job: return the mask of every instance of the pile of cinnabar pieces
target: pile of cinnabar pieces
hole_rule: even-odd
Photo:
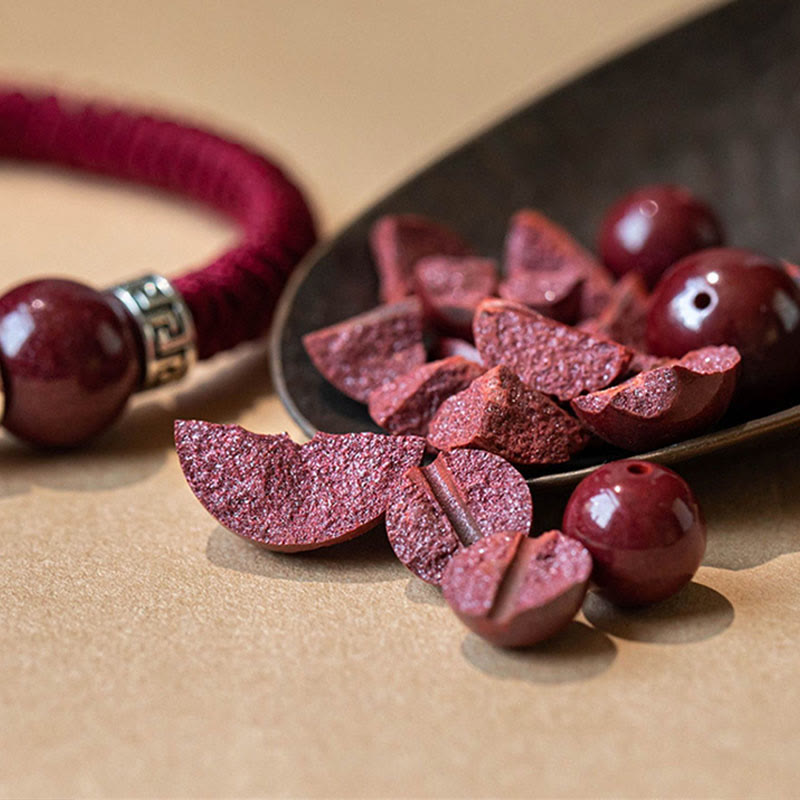
[[[575,488],[560,530],[529,538],[534,511],[529,488],[514,465],[560,464],[599,439],[635,453],[700,433],[716,423],[732,403],[751,404],[754,385],[775,397],[796,390],[800,372],[795,365],[800,339],[800,295],[789,265],[747,251],[721,248],[721,227],[710,209],[680,187],[653,185],[626,196],[608,213],[599,239],[602,264],[557,225],[536,211],[524,210],[513,216],[506,239],[502,277],[493,261],[475,255],[458,233],[415,214],[387,216],[374,223],[371,239],[384,305],[304,337],[305,348],[321,373],[344,394],[367,405],[372,418],[391,434],[319,434],[301,447],[287,436],[258,435],[237,427],[194,421],[176,422],[176,445],[188,483],[205,507],[227,528],[271,549],[297,552],[351,539],[386,519],[387,534],[398,559],[423,580],[442,586],[446,600],[469,627],[498,646],[531,646],[566,626],[579,609],[591,578],[606,596],[620,605],[642,605],[670,597],[690,580],[705,554],[705,524],[692,492],[673,471],[643,461],[620,461],[602,466]],[[426,450],[439,451],[431,464],[420,466]]]
[[[368,405],[370,416],[389,433],[423,435],[434,448],[479,447],[522,465],[562,464],[593,441],[591,433],[622,449],[639,452],[703,432],[721,419],[733,396],[740,357],[734,346],[703,347],[678,359],[649,354],[646,341],[648,291],[642,273],[630,270],[615,284],[611,274],[565,231],[536,211],[524,210],[512,217],[507,237],[502,280],[493,261],[468,254],[468,245],[454,232],[431,220],[411,215],[383,217],[374,225],[371,241],[385,305],[304,337],[304,345],[316,367],[339,391]],[[424,334],[436,336],[433,353],[445,357],[427,362]]]

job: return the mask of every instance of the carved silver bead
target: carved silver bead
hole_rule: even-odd
[[[195,327],[187,304],[168,279],[159,275],[148,275],[113,287],[107,291],[122,302],[139,327],[144,351],[143,379],[141,389],[153,388],[182,378],[197,359]]]

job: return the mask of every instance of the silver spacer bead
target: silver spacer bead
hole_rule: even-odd
[[[143,379],[140,389],[148,389],[181,379],[197,359],[195,328],[189,308],[182,297],[165,277],[158,275],[148,275],[118,285],[106,290],[123,304],[135,321],[140,331],[144,352]]]

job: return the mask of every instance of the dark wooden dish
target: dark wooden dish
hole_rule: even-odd
[[[271,363],[274,385],[288,411],[309,436],[318,429],[336,433],[377,429],[362,406],[330,387],[309,361],[300,341],[304,334],[368,309],[377,303],[377,283],[367,245],[367,233],[374,219],[385,213],[413,211],[442,220],[464,234],[482,254],[499,257],[509,215],[525,205],[542,209],[591,248],[603,210],[620,194],[638,184],[665,181],[687,184],[713,204],[726,224],[730,243],[792,260],[798,257],[800,233],[800,4],[791,0],[743,0],[715,11],[618,58],[520,110],[431,165],[368,210],[332,240],[315,250],[296,272],[280,302],[272,332]],[[800,424],[800,405],[640,456],[669,464]],[[615,454],[603,453],[531,477],[535,484],[572,483]]]

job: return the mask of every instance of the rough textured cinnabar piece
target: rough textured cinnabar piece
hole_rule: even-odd
[[[611,274],[583,247],[565,230],[541,213],[530,209],[525,209],[516,213],[511,220],[505,243],[504,270],[507,277],[512,278],[525,273],[567,271],[576,272],[584,278],[580,304],[580,318],[598,315],[606,303],[613,281]]]
[[[516,463],[529,465],[536,464],[563,463],[588,444],[589,437],[577,420],[542,393],[531,389],[506,367],[500,366],[492,369],[476,380],[465,390],[444,402],[429,426],[428,443],[440,450],[468,447],[486,450]]]
[[[381,521],[393,493],[406,471],[421,461],[425,445],[424,439],[366,433],[336,435],[320,433],[303,446],[294,443],[288,435],[259,435],[235,425],[221,425],[195,420],[178,420],[175,424],[176,448],[186,480],[202,504],[224,527],[272,550],[295,551],[314,549],[350,539],[368,530]]]
[[[486,366],[506,365],[533,388],[564,401],[583,393],[605,388],[625,372],[633,353],[624,346],[552,320],[522,305],[503,300],[488,299],[478,307],[473,324],[475,343]]]
[[[431,256],[419,260],[413,270],[413,284],[415,292],[422,302],[427,319],[440,332],[467,339],[472,337],[472,321],[475,310],[482,300],[495,294],[497,286],[497,268],[494,260],[476,257]]]
[[[639,351],[647,351],[646,336],[648,301],[648,291],[643,278],[636,272],[628,272],[611,288],[607,305],[598,317],[583,322],[579,327],[588,332],[605,337]]]
[[[735,347],[719,346],[692,351],[677,362],[640,373],[624,383],[599,392],[576,398],[572,402],[572,407],[585,426],[604,440],[623,449],[640,452],[701,433],[720,419],[729,406],[735,389],[737,372],[741,359]]]
[[[374,391],[369,398],[369,414],[376,423],[392,433],[426,436],[429,423],[444,400],[461,391],[485,371],[483,367],[459,356],[449,358],[425,364]]]
[[[532,523],[533,505],[529,489],[523,478],[510,464],[490,453],[474,450],[458,450],[440,454],[431,465],[411,468],[403,479],[387,512],[386,527],[389,540],[399,560],[426,582],[438,584],[446,564],[459,550],[492,533],[503,530],[519,530],[527,533]]]
[[[639,373],[672,363],[675,360],[667,357],[656,356],[640,351],[634,351],[632,358],[624,378],[627,379]]]
[[[579,542],[554,530],[532,539],[521,532],[499,532],[456,554],[447,566],[441,583],[444,598],[459,618],[468,628],[497,646],[508,647],[531,646],[553,635],[568,625],[582,605],[592,568],[592,559],[587,549]]]
[[[500,284],[498,293],[502,298],[523,304],[550,318],[570,324],[575,323],[581,315],[581,300],[585,281],[583,275],[572,266],[556,271],[540,271],[520,272],[511,276]]]
[[[330,383],[353,399],[367,404],[370,393],[385,383],[406,373],[425,362],[425,351],[423,341],[423,321],[421,305],[416,298],[409,298],[400,302],[381,306],[334,325],[303,336],[303,344],[315,366]]]
[[[370,244],[380,281],[380,297],[385,302],[395,302],[413,292],[413,268],[421,258],[434,255],[468,256],[473,251],[460,235],[446,226],[420,215],[408,214],[382,216],[374,223],[370,232]]]

